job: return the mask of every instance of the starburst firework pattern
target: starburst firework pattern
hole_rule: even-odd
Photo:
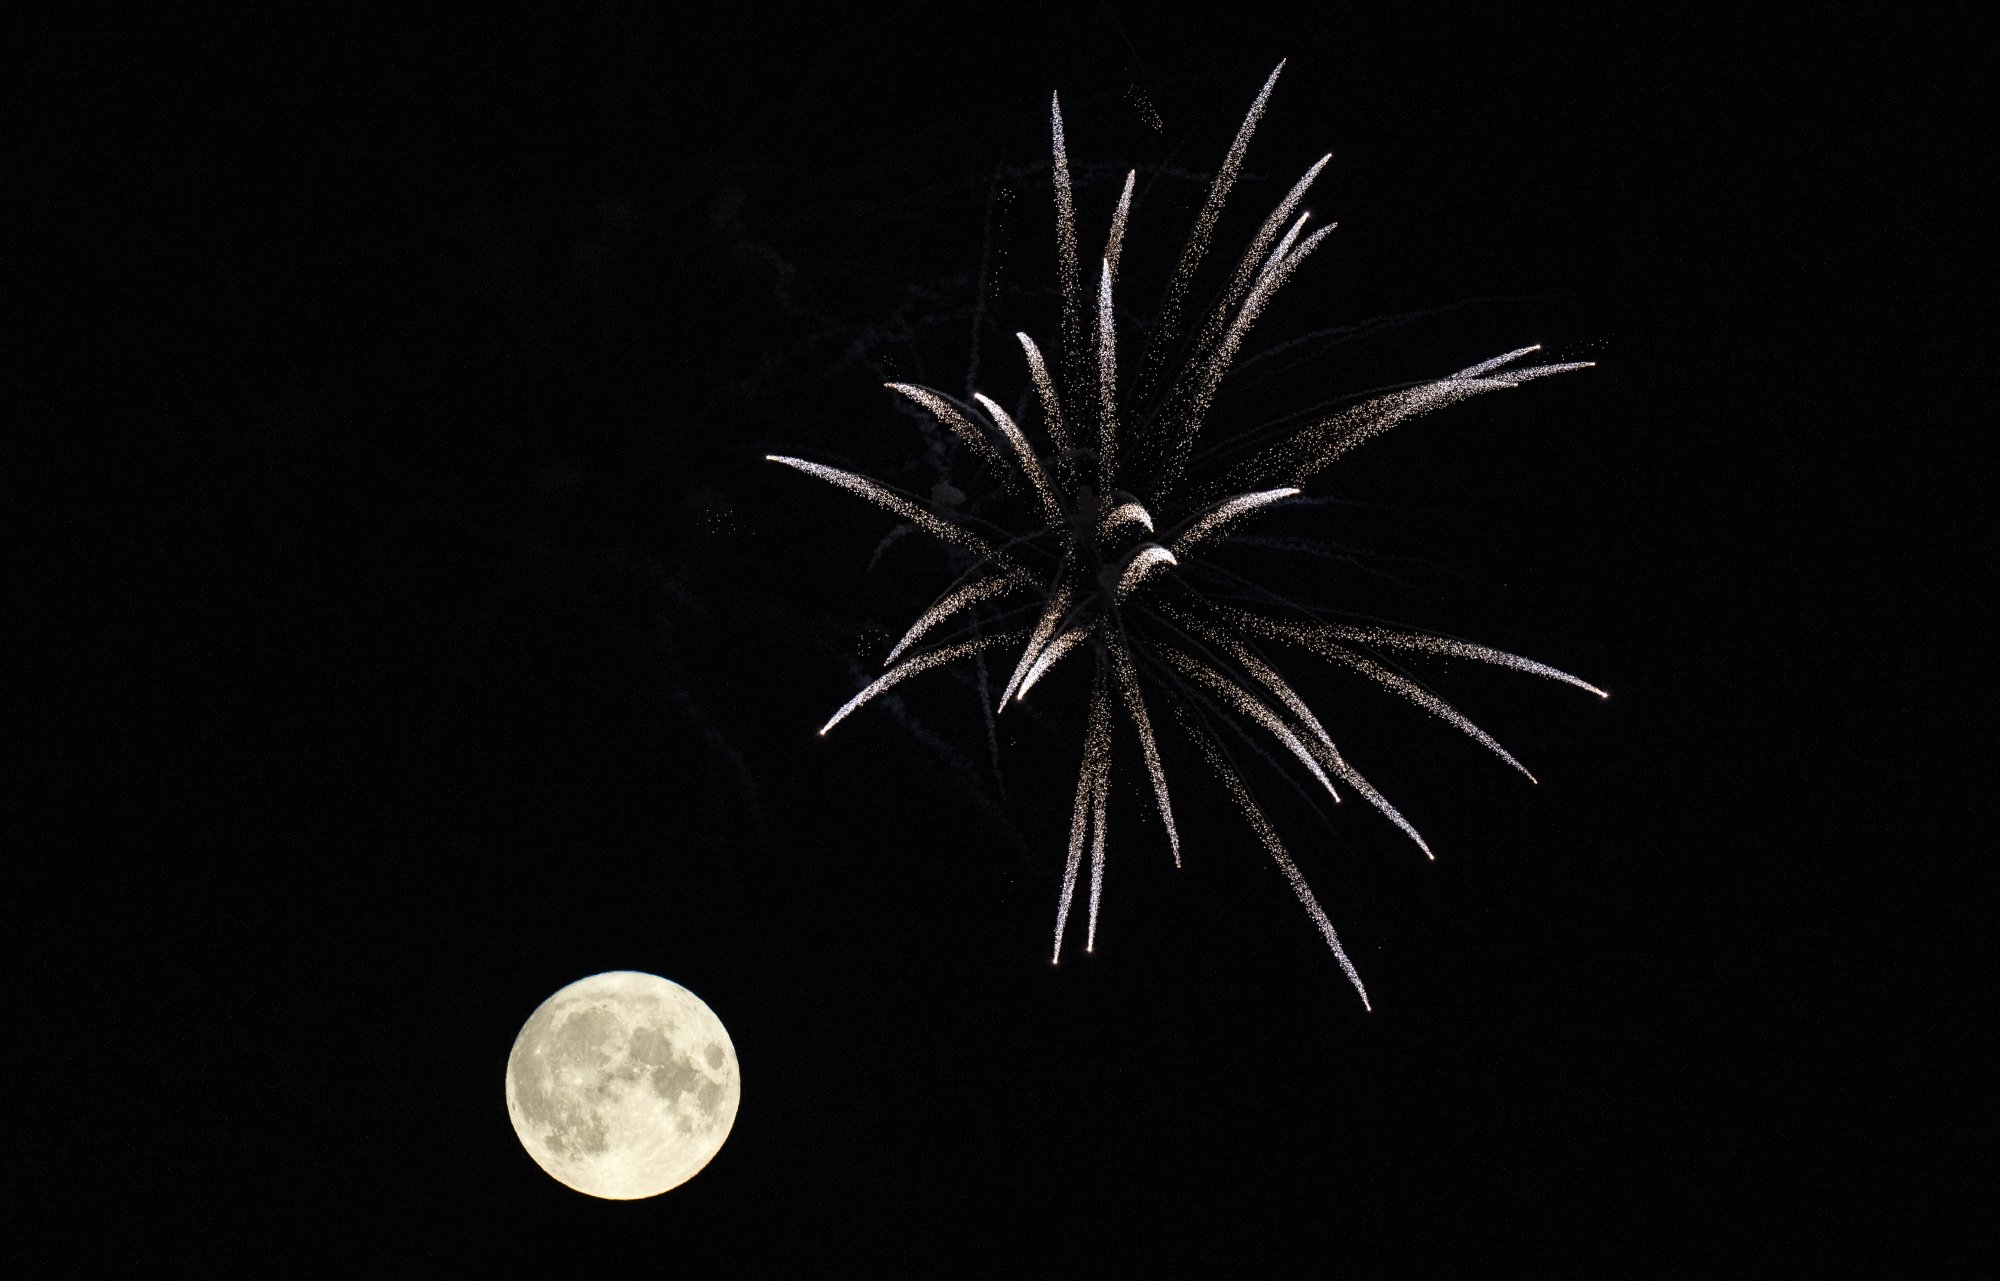
[[[1248,333],[1282,287],[1335,227],[1311,229],[1301,201],[1330,158],[1314,163],[1263,221],[1214,302],[1193,324],[1183,322],[1193,283],[1283,64],[1264,83],[1210,184],[1132,373],[1124,375],[1114,295],[1137,172],[1127,173],[1090,289],[1086,287],[1059,95],[1050,106],[1062,339],[1053,368],[1028,333],[1016,334],[1039,420],[1024,428],[996,400],[975,391],[968,401],[906,382],[886,385],[936,419],[997,480],[1014,524],[943,506],[856,473],[782,454],[766,457],[855,494],[958,549],[970,563],[887,654],[884,671],[832,715],[821,734],[900,682],[967,657],[1006,650],[1015,656],[997,709],[1022,700],[1066,660],[1091,665],[1083,744],[1058,903],[1052,961],[1059,962],[1087,854],[1089,873],[1084,949],[1093,950],[1104,885],[1113,745],[1122,734],[1135,740],[1168,848],[1178,867],[1181,843],[1152,709],[1168,708],[1297,896],[1365,1005],[1368,994],[1337,933],[1243,776],[1231,744],[1275,765],[1287,758],[1335,803],[1351,790],[1433,858],[1425,839],[1354,767],[1265,651],[1298,649],[1381,686],[1466,734],[1532,781],[1534,777],[1488,734],[1395,665],[1394,655],[1423,654],[1483,662],[1566,683],[1604,698],[1604,691],[1542,662],[1448,637],[1357,622],[1295,603],[1210,558],[1257,515],[1296,499],[1308,482],[1357,447],[1406,421],[1474,396],[1588,366],[1589,362],[1532,363],[1538,347],[1519,348],[1448,375],[1371,397],[1248,451],[1235,465],[1204,468],[1194,446]]]

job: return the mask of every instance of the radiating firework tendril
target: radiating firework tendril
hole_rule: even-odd
[[[1259,91],[1213,179],[1170,280],[1149,344],[1146,360],[1140,371],[1140,391],[1145,393],[1178,332],[1179,313],[1193,277],[1204,256],[1217,221],[1237,177],[1251,137],[1285,64],[1281,59]]]
[[[1225,527],[1239,517],[1257,508],[1295,495],[1301,491],[1294,485],[1270,490],[1240,495],[1219,504],[1199,517],[1187,530],[1175,537],[1173,547],[1175,551],[1185,554],[1222,531]]]
[[[835,468],[787,456],[767,455],[767,461],[777,462],[829,482],[879,505],[939,538],[998,561],[1002,557],[986,540],[970,530],[934,515],[913,501],[872,480]]]
[[[1093,952],[1105,872],[1111,736],[1105,683],[1101,671],[1093,696],[1087,740],[1087,753],[1095,763],[1091,793],[1091,878],[1085,952]],[[1058,935],[1057,946],[1059,959],[1060,939]]]
[[[1288,884],[1317,927],[1366,1009],[1372,1010],[1364,984],[1342,945],[1336,931],[1305,879],[1240,776],[1224,756],[1219,744],[1183,715],[1183,723],[1213,772],[1221,780],[1248,824],[1277,864]]]
[[[1074,597],[1074,590],[1070,585],[1059,581],[1045,603],[1043,611],[1032,631],[1001,698],[1000,708],[1004,709],[1007,702],[1012,699],[1039,657],[1043,648],[1054,635]]]
[[[1197,625],[1197,629],[1207,638],[1225,648],[1239,664],[1277,697],[1299,724],[1310,732],[1305,741],[1323,767],[1342,778],[1380,812],[1408,835],[1427,857],[1434,860],[1435,855],[1420,834],[1340,753],[1320,721],[1284,679],[1240,642],[1215,628]]]
[[[982,579],[977,579],[948,593],[920,616],[884,660],[885,665],[892,665],[910,647],[941,622],[976,604],[1020,587],[1029,586],[1030,579],[1001,573]]]
[[[1473,738],[1533,782],[1537,782],[1534,775],[1487,733],[1443,700],[1414,682],[1359,654],[1334,644],[1321,637],[1300,636],[1301,643],[1326,657],[1340,662],[1428,711]]]
[[[1499,356],[1439,380],[1374,398],[1312,425],[1227,473],[1218,483],[1218,487],[1278,478],[1299,485],[1360,445],[1409,420],[1489,391],[1510,389],[1534,379],[1593,366],[1594,362],[1569,362],[1509,369],[1501,367],[1540,348],[1527,347]]]
[[[1137,551],[1119,577],[1114,593],[1114,600],[1124,600],[1154,570],[1177,564],[1177,557],[1170,549],[1154,544],[1150,544]]]
[[[853,711],[902,680],[976,652],[1018,639],[1019,632],[1001,634],[946,646],[909,659],[891,668],[842,706],[818,732],[823,736]]]
[[[1050,669],[1089,635],[1089,629],[1077,627],[1058,635],[1055,640],[1048,644],[1032,664],[1015,694],[1015,700],[1024,700],[1030,690],[1043,676]]]
[[[1043,516],[1051,524],[1060,524],[1064,518],[1063,511],[1041,462],[1024,436],[1003,408],[984,394],[975,393],[974,398],[989,414],[1015,454],[1021,470],[1030,482],[1041,506]]]
[[[1074,385],[1082,362],[1083,346],[1081,270],[1071,183],[1063,121],[1058,93],[1051,96],[1052,187],[1056,211],[1059,284],[1062,298],[1061,347],[1067,381]]]
[[[1066,477],[1069,470],[1070,443],[1060,405],[1060,399],[1039,348],[1027,333],[1017,333],[1016,337],[1022,347],[1043,412],[1043,427],[1050,439],[1058,476]]]
[[[1115,319],[1112,300],[1112,264],[1108,256],[1103,263],[1098,301],[1098,347],[1097,351],[1099,403],[1097,409],[1099,428],[1099,490],[1102,507],[1099,516],[1109,511],[1117,464],[1117,386],[1115,336]]]
[[[1099,539],[1108,538],[1120,525],[1128,523],[1135,524],[1150,533],[1155,527],[1150,513],[1142,504],[1135,502],[1124,502],[1113,508],[1100,522]]]
[[[1136,170],[1130,170],[1127,174],[1115,211],[1104,255],[1104,259],[1108,276],[1115,277],[1122,250],[1123,241],[1136,180]]]
[[[1276,737],[1324,787],[1333,801],[1337,804],[1340,796],[1313,753],[1284,720],[1235,681],[1180,651],[1170,649],[1166,651],[1167,660],[1185,675],[1218,694],[1241,715]]]
[[[1005,481],[1011,481],[999,453],[975,424],[940,394],[925,388],[899,383],[887,383],[885,387],[915,402],[936,417],[962,442],[983,460],[995,468]]]
[[[1127,172],[1101,256],[1094,307],[1087,307],[1068,150],[1059,98],[1050,107],[1061,347],[1053,372],[1030,334],[1018,333],[1035,412],[1020,424],[992,397],[973,390],[970,404],[929,388],[897,382],[887,386],[937,419],[1006,495],[994,501],[1028,522],[1017,534],[965,507],[948,515],[868,477],[789,456],[769,458],[861,496],[974,558],[888,653],[883,673],[833,714],[822,733],[899,682],[992,648],[1019,646],[999,707],[1023,700],[1071,653],[1090,657],[1092,674],[1051,959],[1058,962],[1086,850],[1091,868],[1084,950],[1094,950],[1105,879],[1114,739],[1130,726],[1176,867],[1182,848],[1149,701],[1169,708],[1283,875],[1367,1007],[1367,994],[1328,917],[1232,761],[1224,736],[1235,737],[1277,769],[1288,755],[1338,803],[1337,778],[1432,857],[1419,832],[1350,764],[1317,714],[1256,647],[1259,641],[1298,646],[1414,703],[1533,777],[1491,737],[1426,688],[1373,656],[1392,653],[1472,660],[1566,683],[1603,697],[1604,690],[1541,662],[1453,638],[1331,621],[1300,605],[1301,618],[1251,613],[1203,594],[1203,572],[1246,581],[1208,559],[1237,538],[1238,525],[1271,509],[1348,452],[1399,424],[1469,397],[1588,366],[1588,362],[1518,363],[1540,349],[1524,346],[1443,377],[1376,396],[1295,430],[1238,464],[1186,476],[1198,437],[1252,325],[1334,227],[1309,230],[1304,198],[1331,158],[1322,155],[1265,218],[1191,339],[1181,339],[1181,313],[1283,63],[1264,83],[1212,181],[1170,278],[1133,378],[1120,378],[1115,295],[1137,173]],[[1022,627],[1026,608],[1014,596],[1039,594],[1034,624]],[[1010,627],[993,635],[980,619],[995,613]],[[1177,374],[1164,365],[1173,351],[1184,353]]]
[[[1104,832],[1101,800],[1104,794],[1104,777],[1108,771],[1110,739],[1101,678],[1093,692],[1077,791],[1072,816],[1067,859],[1060,892],[1051,964],[1060,962],[1061,947],[1086,840],[1090,840],[1093,852],[1093,885],[1089,944],[1094,944],[1094,921],[1101,883]],[[1091,833],[1095,818],[1095,836]]]
[[[1545,664],[1503,651],[1450,638],[1392,631],[1384,628],[1322,625],[1318,630],[1333,638],[1384,649],[1426,653],[1442,656],[1466,658],[1560,681],[1604,698],[1609,698],[1608,692],[1565,672]]]
[[[1181,866],[1179,835],[1172,811],[1164,769],[1127,641],[1121,635],[1108,646],[1112,669],[1119,687],[1121,700],[1138,736],[1142,754],[1154,792],[1157,806],[1176,866]]]

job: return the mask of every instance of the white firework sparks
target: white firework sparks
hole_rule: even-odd
[[[1485,392],[1584,367],[1588,362],[1522,363],[1539,349],[1524,347],[1424,384],[1395,390],[1310,423],[1214,477],[1188,476],[1193,446],[1244,338],[1275,295],[1333,228],[1312,230],[1299,206],[1329,158],[1317,161],[1262,223],[1214,306],[1188,338],[1180,312],[1283,63],[1264,84],[1210,185],[1134,375],[1121,380],[1114,292],[1136,175],[1127,175],[1098,266],[1094,305],[1087,305],[1060,100],[1051,103],[1052,167],[1061,299],[1061,358],[1053,372],[1030,335],[1017,334],[1041,420],[1022,426],[986,394],[973,393],[974,405],[928,388],[894,382],[889,388],[931,413],[1015,496],[1029,523],[1009,531],[850,472],[788,456],[769,458],[855,493],[970,554],[975,562],[918,619],[888,655],[885,672],[833,714],[822,734],[892,685],[960,658],[999,647],[1021,646],[999,704],[1020,701],[1072,654],[1095,664],[1052,951],[1058,961],[1087,847],[1090,873],[1085,950],[1094,948],[1106,861],[1109,779],[1114,738],[1128,725],[1144,759],[1153,799],[1177,867],[1182,852],[1148,700],[1167,703],[1313,920],[1366,1005],[1366,992],[1331,923],[1232,762],[1223,738],[1233,734],[1270,760],[1259,736],[1284,750],[1337,803],[1339,779],[1431,856],[1418,831],[1348,763],[1321,721],[1257,646],[1261,642],[1294,645],[1391,690],[1468,735],[1532,780],[1533,776],[1489,735],[1427,689],[1370,655],[1402,652],[1470,659],[1552,679],[1604,696],[1603,690],[1545,664],[1453,638],[1329,621],[1294,605],[1302,618],[1253,613],[1216,599],[1203,585],[1242,581],[1204,559],[1243,522],[1297,495],[1308,480],[1364,442],[1414,417]],[[1018,626],[998,632],[968,626],[981,610],[996,611]]]

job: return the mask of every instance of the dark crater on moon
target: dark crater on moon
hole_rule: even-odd
[[[706,1117],[714,1117],[723,1097],[724,1087],[706,1076],[692,1057],[675,1052],[672,1035],[673,1028],[670,1024],[666,1029],[642,1025],[634,1030],[630,1045],[631,1062],[618,1072],[619,1079],[634,1079],[642,1072],[649,1073],[652,1090],[663,1100],[678,1103],[684,1095],[692,1095],[695,1108]],[[724,1057],[719,1045],[711,1042],[703,1053],[712,1069],[720,1069]],[[692,1130],[692,1123],[683,1116],[678,1120],[683,1131]]]

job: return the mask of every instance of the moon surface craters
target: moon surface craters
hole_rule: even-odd
[[[696,1118],[713,1119],[725,1093],[724,1082],[715,1075],[720,1070],[720,1048],[711,1042],[703,1054],[712,1052],[707,1073],[691,1056],[675,1052],[674,1027],[641,1026],[634,1028],[631,1040],[632,1070],[646,1072],[655,1096],[674,1107],[677,1122],[684,1134],[692,1131]]]
[[[508,1065],[507,1097],[515,1129],[531,1156],[559,1181],[591,1195],[621,1199],[650,1196],[684,1182],[711,1160],[732,1127],[741,1090],[734,1050],[720,1022],[697,997],[665,979],[631,972],[613,972],[573,983],[544,1002],[521,1029]]]

